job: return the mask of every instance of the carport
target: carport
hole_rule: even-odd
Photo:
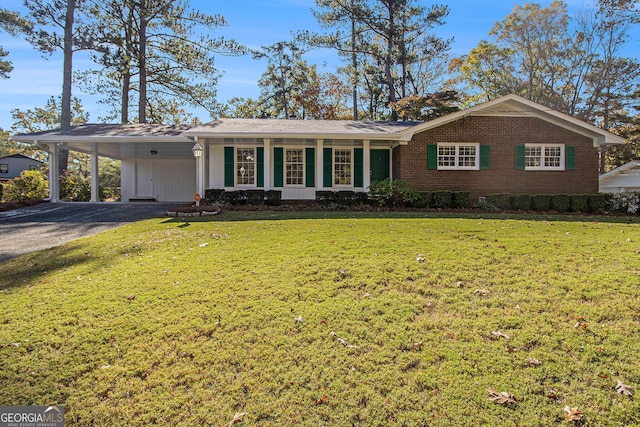
[[[99,202],[98,179],[98,158],[102,156],[121,161],[121,173],[122,201],[148,201],[181,202],[191,200],[193,194],[202,187],[196,184],[204,178],[204,171],[198,175],[198,167],[205,157],[195,158],[193,152],[194,140],[181,135],[192,125],[114,124],[88,124],[64,130],[56,130],[13,136],[16,141],[33,144],[47,151],[49,159],[50,202],[55,203],[59,201],[59,179],[57,175],[60,149],[65,149],[88,154],[91,158],[91,202]]]

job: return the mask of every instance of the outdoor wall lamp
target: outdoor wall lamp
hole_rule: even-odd
[[[203,150],[202,146],[198,143],[196,142],[193,147],[192,150],[194,157],[198,158],[202,156],[203,152]]]

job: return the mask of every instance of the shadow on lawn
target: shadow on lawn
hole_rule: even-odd
[[[172,217],[162,222],[168,224],[177,224],[181,227],[187,227],[190,223],[205,222],[279,220],[314,219],[401,219],[405,218],[414,219],[481,219],[504,220],[551,221],[604,223],[624,223],[629,224],[640,223],[640,216],[620,215],[584,215],[521,213],[500,213],[478,212],[426,211],[422,210],[406,211],[283,211],[257,210],[253,211],[247,210],[229,210],[213,216],[193,217]]]

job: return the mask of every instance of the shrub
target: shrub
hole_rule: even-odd
[[[532,202],[532,197],[527,194],[522,194],[520,195],[516,195],[510,196],[510,204],[513,209],[517,210],[526,211],[531,210]]]
[[[205,200],[209,203],[212,204],[218,202],[222,198],[225,191],[224,189],[205,189],[204,196]]]
[[[417,196],[414,201],[410,203],[409,207],[418,208],[427,208],[429,205],[429,193],[427,192],[417,191]]]
[[[375,182],[370,185],[369,190],[371,197],[377,201],[380,206],[403,207],[401,206],[412,207],[416,207],[425,203],[420,200],[423,196],[415,189],[411,183],[401,180],[394,180],[387,179]]]
[[[36,170],[31,170],[27,171],[23,171],[20,177],[18,177],[4,185],[3,191],[5,201],[12,202],[30,200],[40,200],[48,196],[48,183],[41,172]]]
[[[452,206],[453,198],[453,192],[448,190],[439,190],[432,192],[431,200],[431,206],[434,208],[449,208]]]
[[[588,211],[588,195],[570,195],[570,210],[573,212],[583,212],[583,213]]]
[[[531,206],[533,210],[538,211],[549,211],[551,204],[551,195],[532,195],[531,198]]]
[[[588,195],[587,202],[589,211],[595,213],[602,213],[605,208],[605,198],[604,194],[592,194]]]
[[[452,207],[462,209],[471,208],[471,197],[470,192],[464,191],[456,191],[452,193]]]
[[[505,210],[510,208],[510,201],[509,203],[510,198],[509,194],[505,193],[500,193],[496,194],[488,194],[486,197],[486,203],[490,205],[495,207],[500,210]]]
[[[233,205],[244,204],[247,202],[247,198],[246,191],[242,190],[237,190],[235,191],[226,191],[222,194],[221,201],[226,202]]]
[[[282,203],[281,202],[282,191],[278,190],[270,190],[265,192],[265,204],[271,206],[278,206]]]
[[[567,212],[570,207],[570,198],[568,194],[564,194],[551,195],[551,209],[560,212]]]
[[[0,183],[0,201],[4,200],[3,199],[3,185],[4,184]]]
[[[316,191],[316,200],[320,205],[322,207],[327,207],[337,202],[337,193],[330,191]]]
[[[625,192],[621,193],[616,193],[605,196],[605,200],[609,201],[604,203],[608,210],[634,214],[640,214],[640,192]]]
[[[64,172],[59,178],[60,200],[79,201],[89,201],[91,196],[90,177],[84,177],[77,173],[72,173]]]
[[[265,191],[263,190],[246,190],[246,200],[249,205],[263,205],[265,200]]]

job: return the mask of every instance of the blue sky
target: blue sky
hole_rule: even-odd
[[[223,15],[230,25],[218,33],[226,37],[233,38],[251,48],[291,39],[291,32],[304,29],[319,30],[311,11],[314,6],[314,0],[191,0],[190,4],[205,13]],[[0,79],[0,128],[9,129],[12,123],[10,111],[15,108],[26,109],[44,106],[48,98],[60,95],[62,80],[62,61],[59,53],[47,59],[23,40],[0,32],[0,45],[10,52],[9,57],[15,68],[8,80]],[[454,37],[451,54],[455,56],[466,54],[482,39],[486,37],[493,24],[508,15],[514,6],[526,1],[502,0],[466,0],[430,1],[422,0],[422,4],[429,5],[437,3],[449,4],[450,14],[445,25],[436,29],[437,34],[445,38]],[[259,94],[257,81],[266,68],[266,63],[253,60],[249,57],[228,57],[218,56],[215,64],[224,74],[217,87],[219,101],[223,102],[235,96],[256,98]],[[337,62],[336,56],[328,50],[317,49],[304,56],[310,64],[316,64],[320,71],[333,71]],[[80,98],[89,114],[91,122],[98,122],[107,112],[106,108],[96,103],[98,97],[87,96],[74,87],[74,95]],[[592,8],[595,0],[568,0],[569,12],[573,15],[579,8]],[[2,0],[2,7],[12,10],[23,11],[22,0]],[[77,54],[74,58],[75,70],[90,67],[92,62]],[[204,122],[210,119],[206,112],[195,110],[195,114]],[[545,7],[552,0],[537,0]]]

